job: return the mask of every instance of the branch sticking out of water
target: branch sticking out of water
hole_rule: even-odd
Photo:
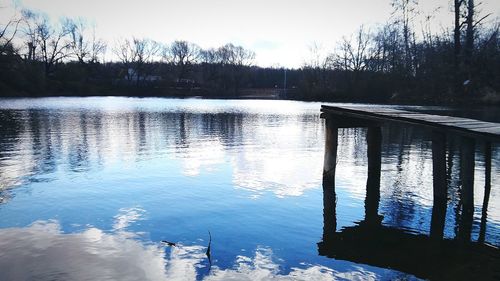
[[[209,237],[209,242],[207,248],[206,254],[209,262],[209,272],[210,270],[212,265],[211,254],[211,240],[212,240],[210,231],[208,231]]]
[[[167,246],[175,247],[176,245],[176,243],[164,240],[160,241],[165,244],[167,244]]]

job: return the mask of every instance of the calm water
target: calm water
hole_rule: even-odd
[[[117,98],[45,98],[0,100],[0,280],[189,280],[204,279],[208,280],[329,279],[418,279],[411,275],[393,270],[318,255],[318,246],[323,234],[323,200],[322,177],[324,145],[324,122],[319,117],[320,104],[285,101],[236,101]],[[428,234],[432,209],[432,162],[430,136],[427,132],[413,128],[383,127],[383,137],[381,194],[379,214],[383,216],[382,224],[417,234]],[[365,129],[341,129],[339,137],[339,158],[337,166],[337,230],[355,225],[364,218],[364,204],[367,175]],[[486,223],[486,243],[500,246],[500,149],[496,143],[493,148],[492,188]],[[459,159],[455,144],[451,141],[449,201],[445,224],[445,238],[456,237],[459,199],[457,168]],[[472,240],[478,240],[484,185],[484,166],[481,145],[476,151],[475,204]],[[210,232],[212,237],[210,250],[211,266],[206,254]],[[176,242],[176,247],[168,247],[162,240]],[[442,108],[431,109],[443,112]]]

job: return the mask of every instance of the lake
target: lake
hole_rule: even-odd
[[[391,269],[318,254],[318,242],[322,241],[324,227],[322,178],[324,149],[324,120],[319,117],[321,103],[266,100],[217,100],[105,97],[77,98],[1,99],[0,107],[0,280],[334,280],[418,280],[417,276]],[[413,127],[385,126],[382,130],[382,171],[379,213],[382,225],[399,229],[415,237],[429,234],[433,203],[431,134]],[[357,226],[364,218],[367,171],[366,128],[340,129],[339,136],[336,189],[336,230]],[[459,161],[458,144],[451,139],[449,155],[449,189],[444,234],[447,239],[454,239],[459,231],[460,199],[458,172]],[[500,247],[500,146],[493,144],[492,187],[484,232],[485,244]],[[476,242],[480,234],[484,185],[484,159],[481,146],[477,146],[475,175],[474,212],[471,240]],[[477,110],[458,110],[462,115],[500,122],[497,109]],[[412,107],[413,110],[456,113],[453,109],[434,107]]]

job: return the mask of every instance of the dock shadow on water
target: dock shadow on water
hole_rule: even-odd
[[[0,107],[0,280],[343,280],[494,279],[499,277],[496,267],[500,242],[500,148],[494,143],[489,147],[476,143],[474,153],[458,139],[444,139],[423,130],[393,126],[378,128],[341,128],[333,132],[319,115],[320,104],[285,101],[226,101],[118,98],[49,98],[45,99],[2,100]],[[475,156],[476,164],[473,168],[462,165],[466,154]],[[446,190],[445,200],[435,200],[432,193]],[[433,178],[433,163],[444,172]],[[474,184],[473,196],[462,186]],[[463,171],[469,171],[468,182],[464,182]],[[488,149],[492,159],[484,158]]]

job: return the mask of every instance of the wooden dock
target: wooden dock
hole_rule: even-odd
[[[441,245],[470,244],[474,211],[474,172],[476,144],[485,145],[483,150],[485,165],[485,189],[482,208],[479,236],[473,247],[484,243],[487,211],[491,187],[491,164],[492,142],[500,142],[500,124],[464,118],[429,114],[371,106],[321,106],[321,117],[325,119],[325,151],[323,177],[323,190],[324,218],[323,241],[318,244],[320,254],[374,265],[391,267],[421,276],[425,276],[425,271],[433,273],[433,262],[421,264],[428,265],[427,269],[409,266],[395,257],[416,254],[425,255],[417,252],[432,249],[436,251],[449,251]],[[406,126],[414,126],[430,130],[432,137],[433,191],[433,206],[428,237],[414,236],[386,228],[381,225],[382,217],[378,213],[380,198],[380,189],[382,146],[382,127],[388,123],[394,123]],[[363,127],[367,128],[366,138],[367,142],[368,174],[366,188],[365,217],[358,227],[337,232],[335,180],[337,158],[338,128]],[[446,165],[447,149],[447,140],[452,138],[460,144],[460,187],[461,213],[457,219],[458,231],[453,243],[444,242],[444,230],[448,197],[447,169]],[[360,250],[357,244],[374,247],[373,252]],[[495,254],[495,263],[500,260],[497,247],[490,251]],[[408,251],[400,250],[402,244],[409,245]],[[356,254],[352,255],[345,247],[355,249]],[[380,243],[386,238],[392,240],[389,244]],[[453,268],[454,260],[450,260],[447,268]],[[375,252],[380,256],[376,259],[371,258]],[[462,256],[470,255],[466,250]],[[496,279],[499,273],[495,270]],[[396,239],[400,244],[392,242]],[[377,232],[380,236],[373,236]],[[425,277],[437,277],[432,275]]]
[[[362,124],[370,125],[369,121],[381,123],[393,122],[423,127],[434,130],[441,130],[450,133],[477,138],[485,139],[493,141],[500,141],[500,123],[495,123],[465,118],[430,114],[387,108],[364,106],[327,106],[323,105],[321,108],[323,118],[333,117],[341,121],[341,127],[356,127],[358,123],[363,128]]]
[[[415,126],[427,129],[432,133],[433,183],[433,212],[430,232],[432,237],[443,238],[445,216],[448,194],[447,172],[446,163],[447,139],[452,138],[460,144],[460,163],[461,199],[462,207],[461,214],[462,226],[459,232],[460,239],[470,240],[474,210],[474,175],[476,143],[484,145],[483,149],[485,165],[485,187],[481,224],[480,240],[484,240],[484,232],[489,198],[491,187],[491,146],[493,142],[500,142],[500,124],[464,118],[428,114],[371,106],[321,106],[321,117],[325,119],[326,130],[325,151],[323,178],[323,188],[335,188],[335,173],[337,160],[338,128],[366,127],[367,131],[368,176],[366,188],[366,220],[375,222],[378,218],[378,206],[380,195],[380,186],[382,147],[382,137],[381,128],[384,124],[393,123],[408,126]],[[325,202],[332,198],[324,198]],[[325,220],[325,224],[333,225]]]

